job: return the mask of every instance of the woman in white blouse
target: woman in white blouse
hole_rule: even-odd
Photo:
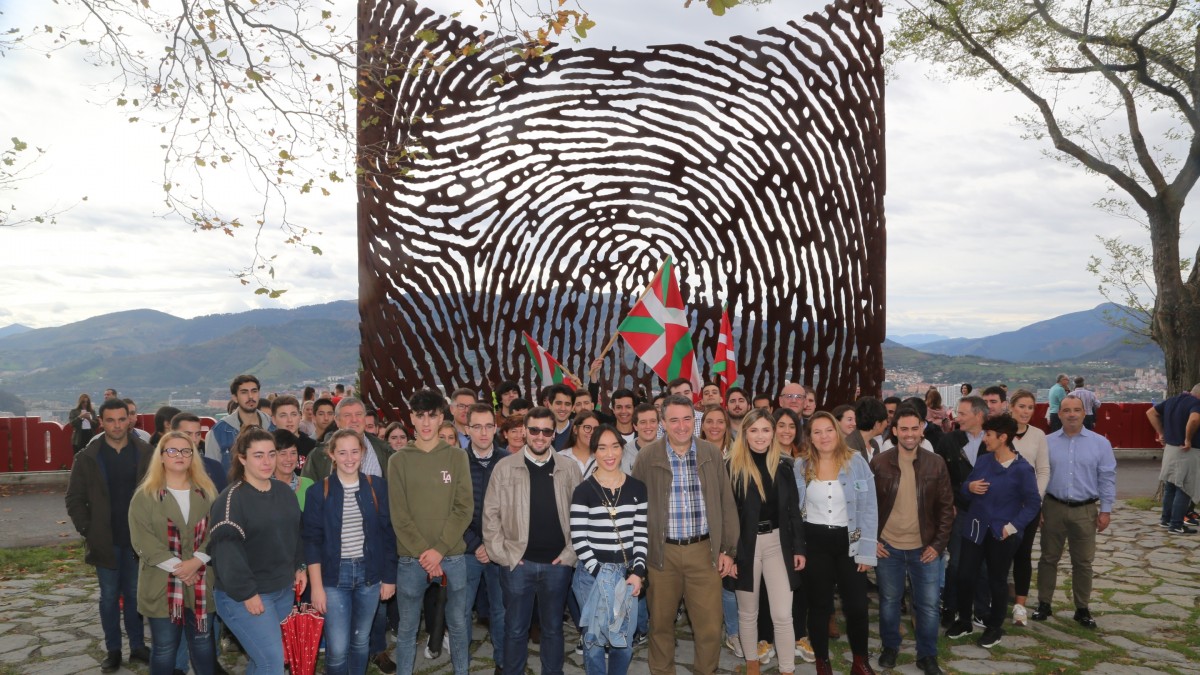
[[[808,629],[818,675],[833,673],[829,657],[829,618],[833,610],[833,593],[835,584],[840,593],[853,657],[852,674],[859,675],[873,673],[868,657],[867,640],[869,626],[866,571],[877,564],[876,547],[878,512],[873,475],[865,458],[847,446],[834,416],[824,411],[814,414],[810,421],[809,449],[805,457],[797,459],[795,472],[800,502],[805,522],[805,537],[808,556],[803,576],[809,602]]]

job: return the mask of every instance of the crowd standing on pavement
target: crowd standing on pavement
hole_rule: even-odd
[[[263,399],[258,377],[239,374],[230,384],[230,412],[205,434],[199,416],[170,407],[158,411],[154,437],[136,427],[136,405],[110,389],[96,408],[85,393],[71,414],[76,455],[65,503],[99,581],[106,673],[122,665],[122,623],[130,660],[147,662],[153,675],[224,673],[219,648],[244,650],[252,674],[285,673],[279,625],[301,593],[324,618],[324,671],[362,675],[372,663],[384,673],[411,674],[417,666],[419,626],[425,625],[427,660],[448,651],[455,675],[468,673],[473,622],[487,626],[497,675],[525,673],[530,641],[539,643],[540,671],[560,675],[568,648],[582,655],[588,675],[624,675],[635,649],[646,648],[652,674],[675,673],[675,626],[685,609],[695,640],[694,674],[714,673],[723,647],[742,660],[749,675],[776,657],[781,674],[794,672],[798,658],[832,674],[829,641],[838,636],[838,596],[855,675],[874,673],[867,645],[871,592],[877,590],[882,648],[874,663],[885,670],[897,666],[902,613],[912,614],[918,669],[939,674],[938,632],[957,641],[983,629],[975,643],[987,649],[1002,643],[1006,621],[1019,626],[1051,616],[1060,558],[1070,555],[1073,620],[1095,629],[1089,606],[1096,535],[1108,527],[1115,498],[1116,461],[1109,441],[1092,430],[1098,398],[1062,374],[1050,392],[1049,435],[1031,423],[1036,400],[1030,391],[964,384],[955,410],[943,405],[940,392],[907,399],[863,397],[823,412],[813,386],[790,381],[772,396],[709,384],[694,396],[691,380],[677,379],[652,398],[626,388],[602,393],[595,361],[587,385],[573,378],[525,398],[515,382],[500,383],[483,402],[475,390],[418,390],[406,401],[407,419],[385,420],[341,384],[330,396],[313,390]],[[1192,498],[1200,489],[1200,458],[1188,449],[1200,440],[1199,384],[1147,412],[1165,447],[1162,525],[1174,534],[1193,534]],[[1035,609],[1025,607],[1032,580],[1034,538],[1041,534]],[[578,628],[579,643],[566,645],[566,623]]]

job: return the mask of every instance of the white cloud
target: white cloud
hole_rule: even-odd
[[[302,198],[289,207],[298,221],[323,233],[311,241],[325,251],[321,257],[275,245],[282,237],[267,233],[282,286],[290,290],[279,302],[265,299],[237,283],[230,274],[249,262],[250,232],[232,238],[214,232],[195,232],[177,220],[162,217],[160,133],[145,125],[128,123],[107,100],[114,91],[100,86],[108,71],[84,65],[72,51],[46,57],[19,51],[8,55],[0,72],[0,129],[49,150],[39,173],[19,193],[21,202],[42,209],[87,195],[89,200],[60,218],[57,226],[33,226],[0,232],[6,271],[0,286],[2,320],[44,327],[118,310],[147,307],[184,317],[264,306],[292,306],[356,297],[355,192],[350,184],[330,198]],[[975,337],[1091,306],[1103,301],[1085,267],[1088,256],[1100,252],[1094,234],[1141,236],[1137,225],[1102,214],[1090,205],[1105,194],[1105,181],[1040,156],[1046,144],[1022,140],[1012,118],[1029,108],[1017,94],[984,91],[971,83],[945,83],[927,79],[923,65],[900,64],[888,90],[888,332],[934,332]],[[781,0],[758,9],[739,8],[718,19],[701,6],[684,11],[681,0],[592,0],[585,4],[599,23],[587,45],[635,48],[651,44],[718,39],[783,23],[824,2]],[[233,176],[208,188],[230,208],[254,209],[260,199]],[[47,13],[63,11],[40,1],[12,7],[6,18],[19,26],[38,25]],[[472,16],[477,7],[473,0],[432,0],[431,8]]]

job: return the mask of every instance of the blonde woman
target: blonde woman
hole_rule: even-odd
[[[1050,476],[1049,451],[1045,433],[1040,429],[1030,424],[1036,405],[1036,396],[1026,389],[1018,389],[1009,399],[1010,413],[1019,426],[1012,443],[1018,453],[1034,467],[1039,496],[1044,499]],[[1032,548],[1039,525],[1040,515],[1029,522],[1024,531],[1013,560],[1013,573],[1015,599],[1012,616],[1014,625],[1025,626],[1028,622],[1026,603],[1032,576]]]
[[[833,593],[835,584],[840,593],[853,657],[852,674],[857,675],[873,674],[867,652],[868,608],[866,571],[877,564],[878,507],[873,476],[866,460],[847,445],[834,416],[824,411],[815,413],[808,423],[811,430],[807,457],[797,460],[795,470],[799,503],[804,512],[806,545],[809,552],[803,580],[809,601],[808,632],[816,660],[817,674],[826,675],[833,673],[829,657],[829,618],[833,610]]]
[[[173,672],[180,641],[186,639],[193,669],[199,675],[212,675],[216,661],[210,615],[215,609],[207,571],[208,521],[209,510],[217,495],[215,487],[206,472],[190,437],[183,432],[173,431],[164,434],[154,451],[147,473],[130,502],[129,521],[132,546],[139,558],[137,609],[150,623],[152,646],[150,669],[151,675],[169,675]]]
[[[739,538],[734,574],[741,645],[753,645],[758,643],[758,617],[762,578],[769,596],[780,673],[792,673],[795,669],[794,637],[792,610],[793,591],[799,587],[800,572],[805,566],[805,537],[791,458],[783,455],[775,440],[775,421],[765,409],[756,409],[746,415],[737,439],[732,446],[726,463],[743,536]],[[751,654],[746,660],[747,675],[759,673],[760,661]]]

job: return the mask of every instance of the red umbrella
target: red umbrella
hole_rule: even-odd
[[[297,586],[296,593],[296,602],[290,614],[281,623],[285,665],[290,666],[291,675],[314,675],[323,628],[324,618],[308,603],[300,604],[300,592]]]

